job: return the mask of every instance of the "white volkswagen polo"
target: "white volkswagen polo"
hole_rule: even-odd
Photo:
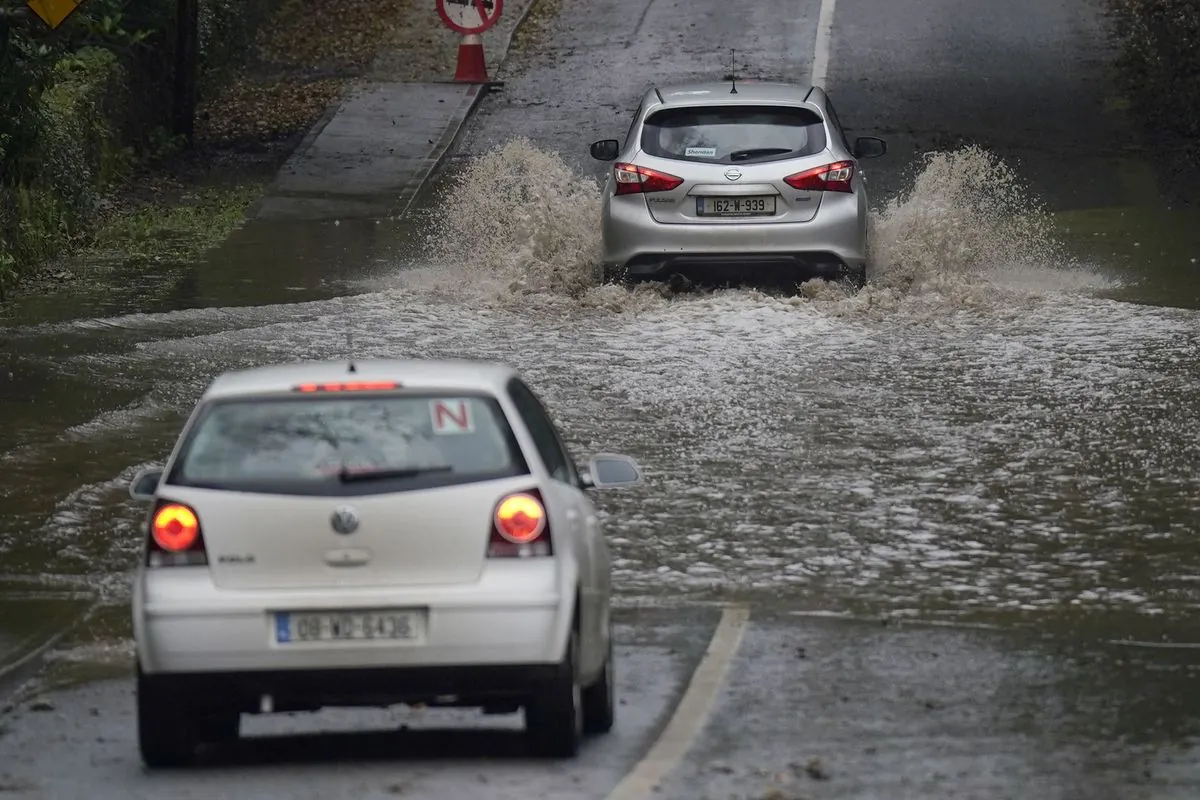
[[[133,613],[137,658],[137,709],[141,754],[149,767],[190,763],[198,745],[236,739],[242,714],[399,703],[477,707],[490,714],[523,711],[531,745],[542,756],[572,757],[585,733],[608,732],[614,721],[614,673],[610,618],[610,555],[588,491],[641,483],[640,468],[627,456],[598,455],[579,471],[542,403],[512,367],[468,361],[371,361],[273,366],[222,375],[202,395],[163,469],[143,471],[129,488],[133,498],[150,502],[144,551],[135,579]]]

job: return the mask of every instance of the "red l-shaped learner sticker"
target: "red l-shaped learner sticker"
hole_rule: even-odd
[[[480,34],[495,25],[503,11],[503,0],[436,0],[437,11],[444,24],[452,30],[463,35]]]

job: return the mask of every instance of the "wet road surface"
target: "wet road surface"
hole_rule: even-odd
[[[672,297],[588,285],[597,193],[582,179],[604,169],[586,158],[588,141],[623,134],[638,96],[650,83],[722,74],[729,47],[760,77],[806,78],[812,67],[819,3],[765,2],[734,11],[726,4],[620,0],[597,7],[566,7],[534,49],[521,54],[465,133],[450,172],[517,135],[529,137],[469,175],[437,219],[467,245],[434,264],[408,223],[251,224],[200,266],[166,270],[147,293],[97,292],[71,304],[35,301],[5,309],[3,414],[0,567],[7,597],[98,597],[121,619],[142,520],[124,485],[139,467],[163,458],[192,402],[215,372],[279,359],[464,355],[513,362],[546,397],[577,455],[613,449],[637,456],[649,474],[646,489],[604,499],[621,593],[749,602],[756,614],[708,726],[664,796],[696,797],[698,780],[722,797],[741,792],[699,766],[727,752],[735,771],[784,770],[799,757],[824,757],[838,779],[796,789],[813,797],[1177,797],[1193,784],[1193,714],[1185,689],[1196,651],[1176,646],[1123,650],[1089,642],[1130,639],[1161,646],[1193,643],[1200,555],[1192,540],[1198,510],[1197,272],[1179,257],[1110,243],[1082,222],[1122,212],[1137,194],[1136,166],[1111,169],[1105,149],[1132,136],[1105,108],[1109,87],[1094,65],[1103,56],[1092,4],[1070,0],[997,9],[982,3],[838,1],[827,65],[831,93],[848,128],[889,137],[893,155],[870,165],[878,237],[872,286],[854,298],[827,292],[787,299],[746,291]],[[15,775],[32,784],[61,773],[63,798],[108,774],[131,794],[143,790],[128,725],[128,682],[89,686],[56,701],[65,718],[22,713],[0,742],[21,763],[64,734],[74,768],[60,773],[38,759]],[[1014,644],[995,632],[912,633],[779,615],[795,609],[1035,628],[1063,644]],[[359,785],[338,771],[308,768],[298,780],[271,766],[252,773],[287,797],[321,773],[326,797]],[[596,784],[614,783],[650,739],[644,727],[597,757]],[[972,138],[1018,166],[1014,177],[980,152],[962,151],[921,167],[914,151],[954,145]],[[1040,198],[1074,227],[1064,242],[1024,216]],[[568,788],[560,767],[520,766],[513,782]],[[168,784],[181,797],[226,780],[220,772]],[[917,697],[942,692],[951,707],[907,710],[904,685]],[[83,736],[114,737],[93,747],[52,728],[60,722]],[[812,638],[812,658],[791,660],[786,648]],[[379,792],[390,763],[364,780]],[[629,663],[661,657],[633,647]],[[449,778],[421,759],[412,770]],[[858,693],[831,689],[854,678]]]
[[[736,653],[712,640],[719,611],[691,607],[620,613],[618,722],[612,734],[588,740],[576,761],[551,764],[528,757],[520,732],[520,716],[486,718],[469,712],[396,710],[243,717],[243,739],[235,747],[207,751],[196,769],[146,773],[137,758],[131,684],[126,680],[99,681],[19,704],[0,736],[0,784],[7,797],[36,800],[221,797],[286,798],[578,798],[700,800],[807,798],[971,800],[1084,797],[1099,800],[1171,800],[1200,792],[1197,740],[1196,663],[1125,647],[1074,644],[1043,637],[954,628],[936,628],[757,613],[742,627]],[[724,678],[711,688],[694,679],[711,659],[721,662]],[[676,703],[685,692],[700,694],[702,719]]]

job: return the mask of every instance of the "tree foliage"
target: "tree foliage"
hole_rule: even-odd
[[[0,0],[0,294],[21,267],[51,254],[86,225],[86,219],[104,187],[129,165],[129,147],[145,150],[171,138],[163,133],[172,118],[177,0],[85,0],[57,30],[51,30],[27,8],[25,0]],[[200,68],[212,74],[248,49],[254,30],[273,0],[201,0]]]

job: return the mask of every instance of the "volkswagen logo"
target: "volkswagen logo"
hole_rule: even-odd
[[[335,532],[344,535],[352,534],[359,526],[359,519],[355,510],[349,507],[340,507],[334,511],[331,520],[331,527]]]
[[[734,167],[725,171],[724,176],[731,181],[737,181],[742,177],[743,173],[738,168]]]

